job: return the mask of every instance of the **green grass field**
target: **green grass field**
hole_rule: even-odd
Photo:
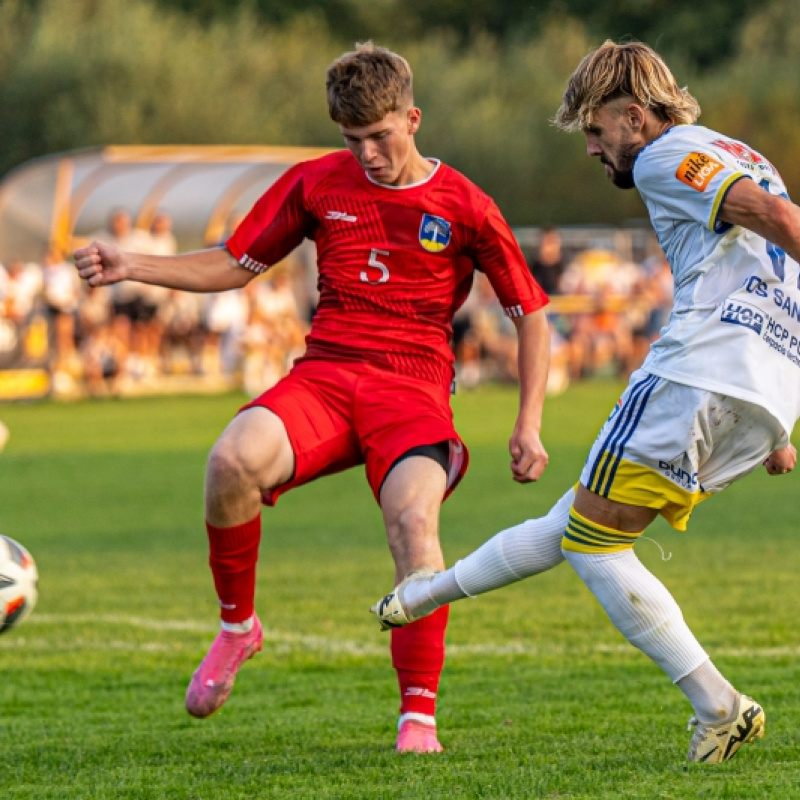
[[[229,703],[211,719],[195,721],[182,708],[186,683],[215,633],[217,611],[210,578],[202,516],[202,481],[207,450],[244,398],[229,396],[4,406],[0,412],[12,435],[0,459],[0,530],[29,546],[40,569],[40,603],[28,622],[0,639],[0,749],[0,798],[70,798],[310,798],[787,798],[800,797],[800,645],[797,626],[800,512],[794,502],[798,477],[753,476],[697,509],[689,534],[678,534],[659,522],[648,533],[671,558],[646,539],[636,547],[640,556],[670,587],[702,642],[731,681],[763,702],[768,715],[767,737],[723,766],[686,765],[688,704],[657,668],[623,641],[568,566],[485,597],[453,605],[439,712],[442,756],[397,756],[393,751],[398,696],[387,643],[366,608],[392,585],[392,569],[377,510],[360,469],[326,479],[285,496],[275,509],[265,511],[257,605],[267,633],[264,651],[244,667]],[[612,382],[583,384],[548,402],[545,436],[552,463],[539,485],[518,486],[509,477],[506,444],[516,408],[513,389],[488,388],[454,398],[458,426],[471,447],[473,467],[442,513],[442,539],[450,563],[503,527],[543,513],[578,476],[589,445],[622,387]]]

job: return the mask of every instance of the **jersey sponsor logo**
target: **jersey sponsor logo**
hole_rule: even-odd
[[[733,140],[723,139],[719,139],[711,142],[711,146],[721,149],[731,154],[738,160],[753,164],[770,164],[767,160],[758,153],[742,143]]]
[[[741,300],[727,300],[723,305],[721,315],[721,321],[727,323],[744,326],[752,330],[760,335],[765,321],[765,315],[760,309]]]
[[[692,490],[698,486],[698,472],[691,473],[686,470],[667,461],[659,460],[659,468],[665,476],[685,489]]]
[[[325,219],[349,222],[357,222],[357,217],[346,212],[334,210],[328,210],[325,215]]]
[[[701,192],[705,191],[714,175],[723,169],[723,164],[703,153],[692,152],[681,163],[676,172],[676,177],[690,187]]]
[[[446,248],[450,241],[451,235],[451,226],[449,222],[442,218],[431,214],[423,214],[419,232],[419,241],[423,248],[430,252],[439,252]]]

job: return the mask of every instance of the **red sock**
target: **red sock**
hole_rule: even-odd
[[[445,632],[449,615],[449,606],[443,606],[430,615],[407,626],[391,630],[391,648],[393,665],[397,673],[401,697],[400,714],[414,712],[435,717],[437,692],[445,658]]]
[[[224,622],[237,623],[246,621],[254,612],[256,568],[261,534],[261,513],[253,519],[240,525],[227,528],[218,528],[206,522],[210,549],[209,562],[221,608],[221,618]]]

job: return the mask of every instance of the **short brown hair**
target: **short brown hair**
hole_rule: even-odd
[[[637,103],[656,114],[660,119],[678,124],[695,122],[700,114],[700,106],[686,88],[680,88],[662,58],[647,45],[637,42],[618,44],[608,40],[584,57],[570,79],[553,122],[564,131],[585,130],[591,123],[593,113],[606,103],[619,97],[630,96]]]
[[[409,108],[413,105],[413,75],[408,62],[400,55],[368,41],[357,43],[355,50],[344,54],[335,60],[328,68],[326,76],[327,97],[330,117],[339,124],[350,127],[361,127],[372,124],[384,118],[388,113]]]

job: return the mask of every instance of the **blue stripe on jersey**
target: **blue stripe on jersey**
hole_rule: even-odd
[[[632,388],[626,405],[617,416],[605,440],[602,444],[590,474],[588,489],[602,496],[608,496],[610,487],[625,446],[636,429],[649,397],[659,380],[657,376],[648,375]]]

